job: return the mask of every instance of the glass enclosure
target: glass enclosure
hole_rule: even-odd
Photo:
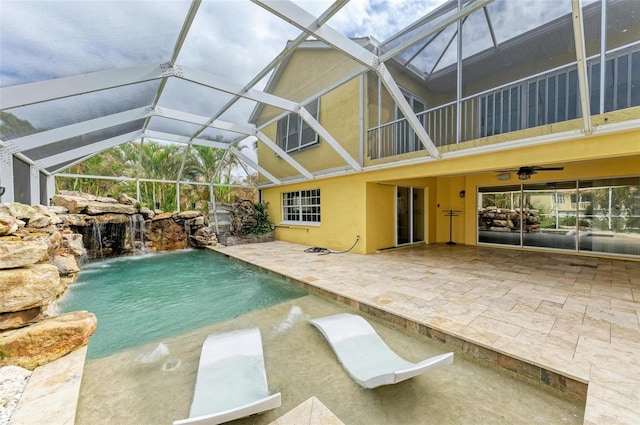
[[[483,243],[526,247],[627,255],[640,255],[640,177],[553,182],[478,188],[478,243]]]

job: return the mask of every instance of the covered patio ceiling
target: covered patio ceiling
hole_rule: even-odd
[[[258,138],[308,179],[315,177],[248,120],[252,111],[264,104],[278,108],[282,115],[297,113],[335,149],[353,171],[363,168],[303,107],[309,99],[285,99],[264,91],[272,75],[300,43],[315,39],[359,64],[362,72],[375,71],[432,157],[439,157],[438,151],[385,66],[385,62],[395,61],[428,81],[449,74],[456,61],[491,51],[537,27],[570,14],[573,8],[596,1],[544,0],[515,2],[507,0],[452,0],[368,2],[356,0],[316,1],[312,0],[154,1],[29,1],[2,0],[0,29],[0,167],[6,169],[13,155],[48,177],[116,145],[137,141],[152,140],[225,149],[276,184],[282,183],[257,163],[253,154],[237,148]],[[455,39],[459,27],[470,37],[463,54],[457,53]],[[368,49],[352,38],[368,36],[373,41]],[[335,85],[354,75],[334,75]]]

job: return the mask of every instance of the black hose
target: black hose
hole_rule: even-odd
[[[339,254],[345,253],[349,252],[355,247],[359,240],[359,236],[356,236],[356,239],[352,246],[347,250],[343,251],[332,251],[326,248],[320,247],[313,247],[305,249],[304,252],[309,253],[317,253],[318,255]]]

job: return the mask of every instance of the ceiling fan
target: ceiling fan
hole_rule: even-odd
[[[515,172],[517,175],[519,180],[526,180],[530,179],[532,175],[538,173],[538,171],[555,171],[564,170],[564,167],[552,167],[530,166],[523,166],[518,169],[495,171],[502,174]]]

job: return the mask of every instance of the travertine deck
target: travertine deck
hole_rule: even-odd
[[[579,394],[588,386],[584,424],[639,424],[640,417],[640,262],[467,246],[427,245],[370,255],[346,254],[321,255],[304,252],[306,246],[277,241],[269,243],[213,248],[220,252],[305,283],[332,297],[420,332],[456,345],[463,350],[561,389]]]
[[[311,397],[293,409],[270,424],[271,425],[344,425],[320,400],[315,397]]]
[[[8,425],[30,425],[37,424],[70,425],[74,424],[87,347],[85,346],[65,356],[43,366],[38,367],[34,370],[14,412]]]

